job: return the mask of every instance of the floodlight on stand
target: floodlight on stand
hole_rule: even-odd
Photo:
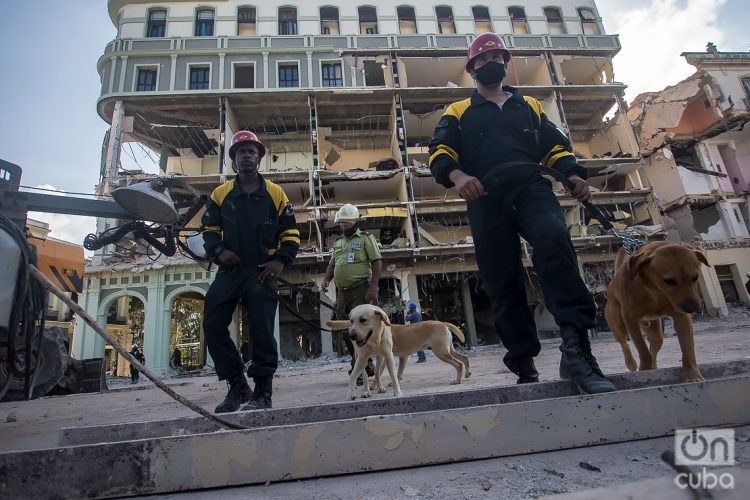
[[[155,180],[141,182],[128,186],[115,189],[112,194],[116,202],[124,209],[139,219],[164,224],[173,224],[179,220],[179,215],[167,190],[167,183],[162,179],[153,179]]]

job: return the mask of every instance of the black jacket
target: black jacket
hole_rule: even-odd
[[[539,101],[533,98],[522,96],[518,90],[504,85],[503,90],[512,93],[501,109],[496,103],[487,100],[475,91],[470,98],[451,104],[445,111],[435,130],[429,145],[429,163],[431,171],[437,182],[448,188],[453,187],[448,174],[456,168],[481,180],[492,167],[502,163],[519,161],[520,162],[541,163],[559,170],[568,176],[575,174],[586,179],[586,170],[576,163],[569,138],[548,119]]]
[[[235,179],[218,187],[212,192],[202,219],[202,227],[204,239],[204,248],[209,256],[216,256],[225,249],[229,249],[239,256],[245,266],[255,265],[276,259],[287,265],[293,261],[300,246],[300,233],[294,215],[293,209],[282,187],[265,179],[259,174],[260,178],[260,187],[251,194],[245,193]]]

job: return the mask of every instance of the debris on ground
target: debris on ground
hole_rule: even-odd
[[[579,465],[582,468],[586,470],[597,472],[602,472],[602,470],[598,467],[587,462],[580,462]]]

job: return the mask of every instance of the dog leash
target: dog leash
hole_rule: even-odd
[[[532,167],[538,169],[542,174],[551,176],[556,180],[562,183],[565,188],[570,192],[574,189],[575,185],[564,173],[554,169],[537,163],[521,162],[507,162],[495,166],[484,177],[481,181],[482,185],[488,190],[492,190],[499,188],[501,173],[510,168],[515,168]],[[636,250],[647,243],[646,239],[631,236],[626,231],[615,228],[607,215],[605,215],[601,209],[589,201],[581,202],[593,217],[596,218],[605,230],[611,233],[620,240],[624,250],[628,256],[632,255]]]
[[[294,290],[302,294],[310,300],[333,311],[339,318],[345,318],[349,316],[342,310],[320,299],[320,297],[303,287],[292,283],[284,278],[276,275],[275,279],[282,284],[288,286]],[[274,291],[275,297],[279,302],[286,309],[294,316],[309,326],[322,331],[331,332],[340,332],[346,330],[334,330],[323,328],[320,324],[316,324],[310,321],[295,310],[293,306],[284,299],[281,295]]]

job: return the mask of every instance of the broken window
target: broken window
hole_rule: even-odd
[[[255,88],[254,64],[236,64],[234,67],[234,88]]]
[[[745,101],[746,105],[746,107],[750,109],[750,78],[741,78],[741,83],[746,95]]]
[[[474,20],[475,28],[475,32],[479,34],[480,33],[491,32],[492,28],[490,16],[489,11],[487,7],[480,6],[472,7],[472,12]]]
[[[560,9],[556,7],[546,7],[543,9],[547,22],[549,34],[565,34],[565,29]]]
[[[514,34],[529,34],[529,30],[524,8],[522,7],[509,7],[508,11],[512,26],[512,30]]]
[[[166,30],[166,21],[167,11],[164,9],[151,9],[148,14],[147,31],[146,37],[164,37]]]
[[[278,10],[278,22],[279,24],[278,29],[279,35],[297,35],[297,12],[295,8],[285,7]]]
[[[156,91],[157,73],[157,69],[151,68],[139,68],[137,74],[137,80],[136,91]]]
[[[360,34],[378,34],[378,26],[376,9],[373,7],[366,6],[358,8],[359,21],[360,27]]]
[[[211,9],[200,9],[196,11],[195,26],[195,36],[213,36],[214,32],[214,11]]]
[[[256,27],[256,11],[254,7],[242,7],[238,9],[238,30],[237,34],[240,36],[254,36],[257,34]]]
[[[439,33],[444,34],[454,34],[456,33],[453,15],[451,7],[447,6],[438,6],[435,8],[437,17],[438,27]]]
[[[413,7],[405,6],[399,6],[397,9],[397,13],[399,25],[399,32],[403,34],[412,34],[417,33],[417,31],[415,11]]]
[[[342,68],[340,63],[323,63],[321,67],[322,86],[327,87],[342,87],[343,85]]]
[[[336,35],[340,34],[339,21],[339,12],[337,7],[321,7],[320,10],[321,34],[328,35]]]
[[[590,35],[599,35],[600,31],[597,22],[596,17],[592,9],[588,8],[578,8],[578,12],[582,25],[583,34]]]

